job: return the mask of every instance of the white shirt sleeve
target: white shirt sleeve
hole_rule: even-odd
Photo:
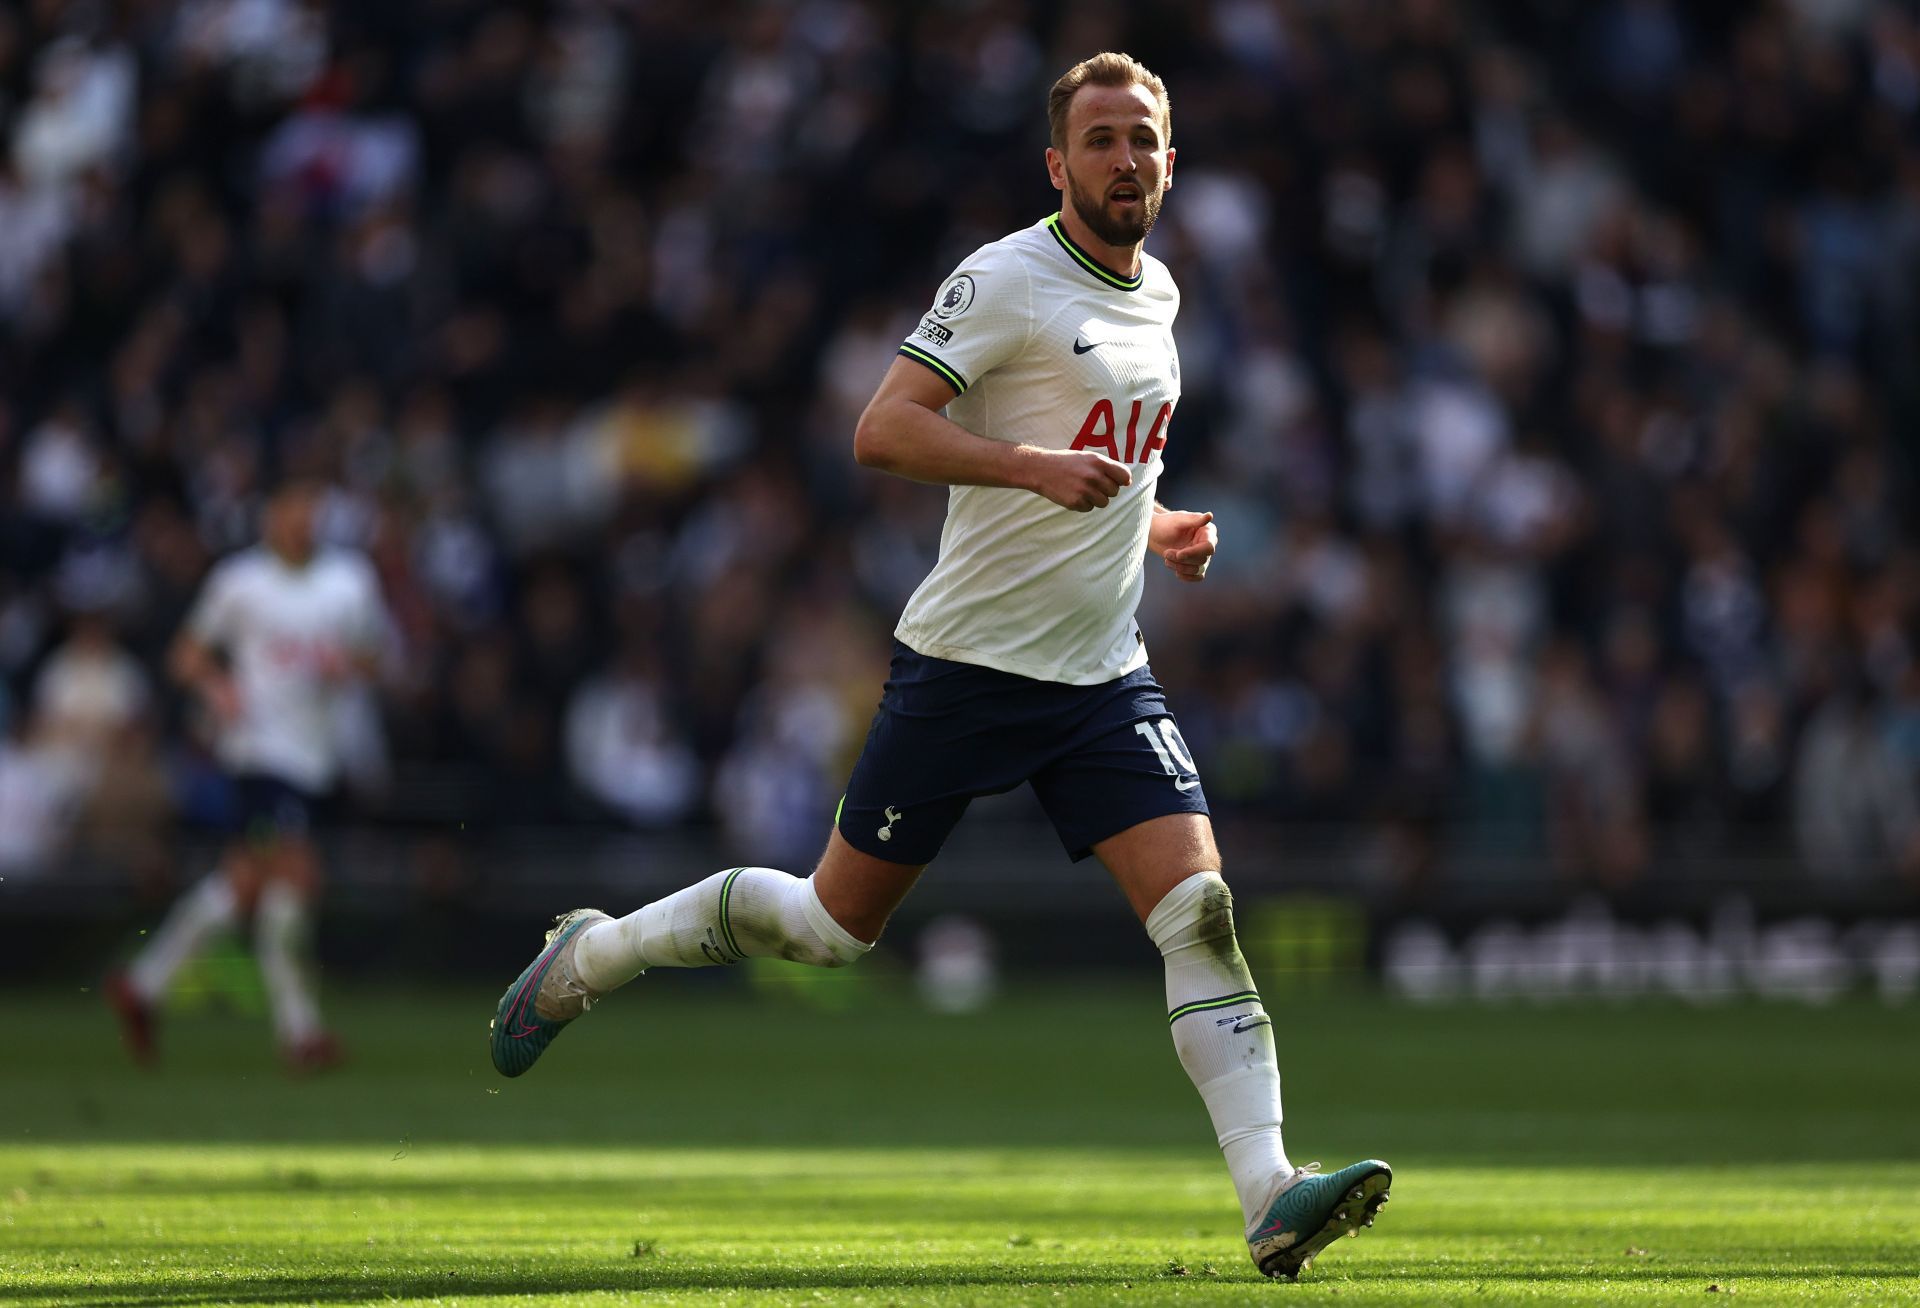
[[[186,621],[185,629],[195,640],[212,647],[230,647],[237,638],[244,605],[241,594],[245,579],[236,559],[218,563],[209,574]]]
[[[994,242],[975,251],[943,282],[930,308],[898,352],[929,368],[949,383],[957,394],[963,393],[989,371],[1019,354],[1030,341],[1035,325],[1031,279],[1020,254],[1002,242]]]
[[[385,603],[378,576],[369,560],[357,557],[352,559],[356,601],[345,637],[347,644],[356,652],[378,656],[384,661],[392,657],[397,640],[397,632]]]

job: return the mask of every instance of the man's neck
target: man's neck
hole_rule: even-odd
[[[1073,203],[1069,199],[1061,207],[1061,223],[1069,238],[1094,258],[1115,272],[1129,278],[1138,276],[1141,270],[1140,261],[1144,241],[1118,246],[1109,244],[1096,236],[1081,218]]]

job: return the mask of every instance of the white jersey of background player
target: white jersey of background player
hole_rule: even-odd
[[[217,724],[215,748],[222,765],[236,775],[262,774],[278,778],[313,796],[323,795],[335,784],[342,767],[337,701],[348,687],[356,667],[379,653],[387,623],[375,574],[363,555],[338,549],[321,550],[303,563],[292,563],[264,544],[229,557],[213,569],[186,626],[189,636],[200,644],[224,651],[237,695],[233,710]]]
[[[324,1030],[309,979],[311,907],[319,892],[322,868],[310,832],[313,808],[336,785],[342,762],[337,701],[373,677],[386,639],[387,619],[373,570],[358,554],[316,549],[313,526],[321,488],[299,481],[276,491],[263,511],[263,543],[215,566],[171,654],[171,672],[212,717],[216,755],[231,775],[237,821],[219,869],[186,894],[128,970],[109,979],[106,994],[120,1016],[127,1045],[142,1062],[154,1058],[154,1012],[171,979],[217,932],[236,924],[254,907],[256,950],[282,1055],[294,1071],[322,1070],[340,1059],[337,1041]]]
[[[1140,273],[1128,279],[1085,259],[1055,215],[973,252],[951,276],[900,352],[940,374],[957,392],[944,411],[949,420],[986,439],[1040,449],[1093,450],[1127,466],[1132,475],[1101,513],[1089,516],[1017,488],[953,484],[937,564],[908,602],[895,633],[903,643],[925,655],[985,666],[1040,680],[1086,685],[1108,682],[1147,663],[1147,653],[1133,616],[1140,600],[1163,449],[1180,386],[1172,328],[1180,297],[1165,264],[1142,252]]]

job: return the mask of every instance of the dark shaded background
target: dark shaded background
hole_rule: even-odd
[[[325,533],[376,558],[396,624],[390,684],[341,720],[359,759],[347,805],[410,886],[450,896],[479,876],[562,879],[628,828],[728,859],[808,866],[877,697],[893,618],[932,560],[945,497],[853,465],[852,422],[943,273],[969,251],[1055,206],[1042,166],[1045,87],[1074,59],[1113,46],[1143,57],[1171,86],[1178,181],[1150,246],[1182,284],[1180,403],[1162,498],[1218,513],[1224,549],[1204,588],[1151,581],[1141,623],[1232,847],[1275,862],[1304,849],[1376,897],[1421,897],[1489,875],[1631,901],[1704,881],[1910,897],[1920,882],[1920,576],[1912,487],[1920,329],[1920,10],[1875,0],[1218,3],[296,3],[292,0],[36,3],[0,16],[0,869],[8,891],[98,877],[158,894],[228,800],[160,659],[208,563],[251,538],[263,483],[287,470],[333,479]]]

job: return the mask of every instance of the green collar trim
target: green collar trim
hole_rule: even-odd
[[[1131,278],[1124,277],[1101,263],[1080,247],[1067,235],[1061,223],[1061,215],[1057,212],[1048,218],[1045,226],[1066,253],[1085,269],[1105,284],[1122,290],[1131,291],[1137,290],[1142,285],[1144,272]]]

